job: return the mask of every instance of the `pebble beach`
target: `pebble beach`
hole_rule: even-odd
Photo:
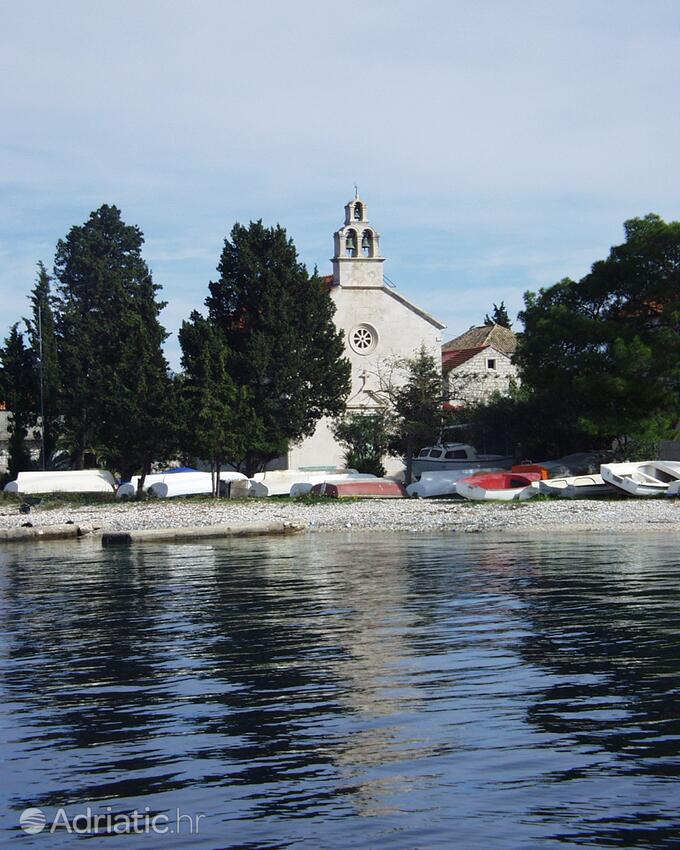
[[[20,514],[17,503],[0,503],[0,529],[18,528],[29,521],[34,527],[72,523],[103,532],[179,528],[183,527],[272,522],[286,522],[306,525],[310,531],[325,532],[363,530],[434,533],[439,532],[480,532],[510,530],[616,531],[680,531],[680,498],[575,500],[548,499],[515,503],[476,503],[458,500],[397,500],[333,501],[315,503],[279,498],[243,501],[217,500],[157,500],[146,502],[63,505],[55,507],[34,506],[28,514]]]

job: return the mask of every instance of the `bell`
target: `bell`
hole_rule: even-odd
[[[356,244],[355,237],[353,233],[351,233],[347,236],[346,241],[346,247],[349,249],[354,249],[356,248]]]
[[[362,239],[362,249],[370,249],[371,245],[371,241],[369,235],[365,232]]]

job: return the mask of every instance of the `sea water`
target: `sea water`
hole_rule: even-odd
[[[88,848],[340,848],[674,848],[680,846],[680,535],[428,536],[360,533],[349,535],[323,534],[206,544],[103,549],[93,542],[4,547],[0,552],[0,847],[73,847],[81,832]]]

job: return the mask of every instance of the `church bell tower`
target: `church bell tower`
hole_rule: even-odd
[[[379,235],[368,223],[366,206],[355,190],[355,197],[345,205],[345,224],[334,234],[333,283],[341,287],[374,288],[383,286],[383,268],[384,258],[380,256]]]

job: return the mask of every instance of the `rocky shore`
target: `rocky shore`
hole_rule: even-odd
[[[542,500],[519,503],[476,503],[454,500],[389,500],[313,503],[284,499],[253,500],[249,501],[171,500],[136,503],[66,504],[56,507],[34,506],[28,514],[20,514],[17,503],[0,503],[0,529],[18,528],[29,521],[35,527],[72,523],[104,532],[252,523],[305,523],[311,531],[371,530],[417,532],[477,532],[505,530],[624,531],[680,531],[680,499],[613,499],[601,500]]]

